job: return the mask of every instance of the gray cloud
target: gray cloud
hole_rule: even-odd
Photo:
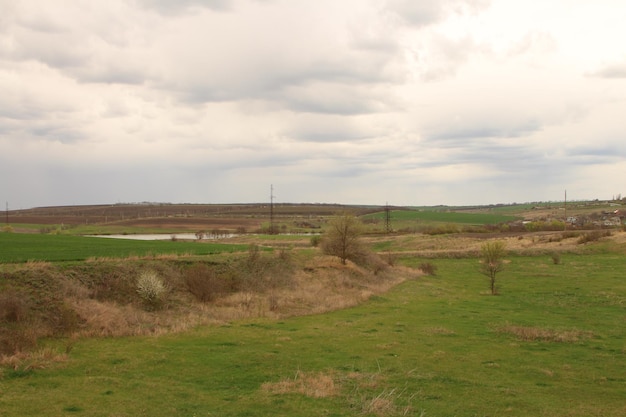
[[[536,4],[449,0],[427,2],[391,0],[299,1],[222,0],[208,1],[112,0],[105,2],[0,1],[0,179],[0,197],[16,206],[128,201],[245,202],[266,199],[268,184],[274,184],[282,201],[413,204],[466,204],[551,199],[566,186],[594,199],[618,193],[626,164],[623,131],[623,105],[626,100],[626,86],[618,82],[607,83],[602,78],[620,79],[626,76],[613,40],[626,33],[622,24],[607,28],[621,9],[598,0],[583,37],[576,18],[590,10],[567,1],[546,9]],[[18,185],[7,178],[21,178]]]
[[[477,138],[517,138],[525,136],[541,129],[543,125],[537,120],[521,120],[516,124],[502,124],[498,125],[493,121],[474,125],[462,126],[456,126],[452,122],[450,126],[443,126],[436,130],[430,132],[428,136],[428,140],[434,140],[444,146],[446,142],[451,141],[454,143],[460,141]]]
[[[187,12],[190,13],[195,8],[204,8],[219,11],[229,10],[233,5],[233,0],[178,0],[174,1],[166,0],[136,0],[142,6],[156,11],[165,15],[174,15]]]
[[[435,24],[450,14],[455,14],[476,13],[486,8],[490,2],[483,0],[449,0],[427,1],[397,0],[387,0],[386,5],[387,10],[395,15],[402,21],[407,24],[420,27]]]

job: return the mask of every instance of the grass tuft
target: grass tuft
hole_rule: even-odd
[[[274,394],[290,394],[295,393],[314,398],[325,398],[335,396],[339,394],[339,387],[336,383],[332,373],[316,372],[318,373],[308,373],[298,371],[293,378],[287,378],[277,382],[267,382],[262,384],[261,389]]]

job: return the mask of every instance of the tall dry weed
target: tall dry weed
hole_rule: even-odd
[[[4,355],[0,356],[0,366],[14,369],[15,370],[27,371],[35,369],[44,369],[49,368],[52,364],[65,362],[67,359],[67,353],[60,353],[52,348],[48,347],[45,347],[32,352],[21,352],[11,355]]]

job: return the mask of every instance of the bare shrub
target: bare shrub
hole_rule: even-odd
[[[29,308],[28,296],[11,289],[0,293],[0,321],[4,322],[17,323],[22,322],[26,319]]]
[[[562,239],[566,239],[575,238],[580,236],[580,232],[574,231],[564,231],[562,234]]]
[[[315,235],[310,238],[310,243],[312,247],[318,247],[320,243],[321,239],[321,236],[319,235]]]
[[[41,335],[41,331],[38,325],[31,324],[27,326],[23,324],[11,323],[13,324],[2,326],[0,328],[0,353],[9,355],[21,352],[32,350],[37,344],[38,339]]]
[[[136,285],[136,290],[138,294],[147,307],[156,308],[162,304],[167,290],[162,278],[154,271],[143,271],[138,277]]]
[[[279,308],[279,298],[278,294],[274,291],[271,291],[269,295],[268,296],[268,307],[270,311],[277,311]]]
[[[124,336],[134,334],[133,327],[137,322],[130,307],[126,307],[122,308],[110,302],[102,302],[91,299],[85,299],[74,302],[73,307],[85,325],[80,333],[86,336]]]
[[[385,252],[381,257],[389,266],[393,266],[396,264],[398,257],[398,255],[394,253],[390,252]]]
[[[491,294],[495,295],[498,293],[496,285],[496,275],[504,269],[504,265],[503,258],[506,253],[506,243],[502,241],[485,242],[481,247],[481,267],[480,271],[489,278]]]
[[[266,291],[289,286],[292,282],[291,276],[293,267],[291,254],[287,250],[281,249],[276,256],[272,256],[264,255],[257,245],[251,245],[246,256],[242,261],[231,264],[231,271],[233,284],[233,288],[238,291],[247,292],[257,292],[262,293]]]
[[[221,295],[228,292],[228,282],[224,279],[219,277],[215,270],[212,269],[205,264],[198,264],[186,271],[184,278],[185,285],[191,294],[199,301],[204,303],[213,301]]]
[[[433,264],[430,262],[422,262],[419,266],[419,270],[421,270],[424,274],[432,276],[435,276],[437,271],[437,266]]]
[[[48,316],[49,325],[51,325],[57,334],[68,334],[73,331],[78,329],[80,326],[82,321],[76,311],[67,303],[62,303],[49,311]]]
[[[606,231],[595,230],[590,232],[589,232],[579,236],[577,243],[579,244],[583,244],[600,240],[603,237],[607,237],[612,235],[611,231],[606,230]]]
[[[278,251],[278,257],[279,261],[284,262],[282,263],[290,264],[292,260],[292,254],[288,249],[282,248]]]
[[[320,243],[324,254],[340,257],[341,263],[345,265],[347,260],[355,261],[363,255],[364,249],[360,239],[362,232],[362,224],[355,216],[349,213],[342,213],[329,221],[329,226]]]

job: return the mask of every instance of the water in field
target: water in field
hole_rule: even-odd
[[[178,233],[174,234],[121,234],[99,235],[92,235],[96,237],[118,239],[141,240],[197,240],[197,237],[195,233]],[[216,236],[208,234],[202,238],[204,240],[210,240],[228,238],[236,236],[235,234],[221,234]]]

